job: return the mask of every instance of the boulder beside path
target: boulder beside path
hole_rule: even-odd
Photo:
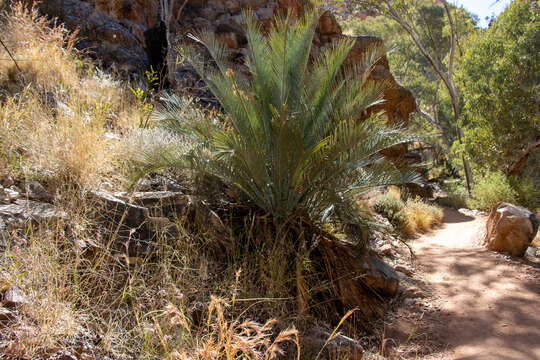
[[[484,240],[484,244],[488,249],[500,252],[504,252],[514,256],[522,257],[525,253],[538,232],[539,222],[535,214],[522,207],[503,202],[500,202],[492,209],[486,224],[486,232]]]

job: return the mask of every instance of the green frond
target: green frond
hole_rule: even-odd
[[[263,35],[260,26],[250,13],[244,12],[250,55],[246,62],[251,75],[248,80],[236,72],[227,59],[227,51],[214,35],[201,33],[194,38],[206,47],[211,61],[205,61],[195,47],[185,46],[180,49],[182,53],[206,83],[226,113],[221,123],[196,114],[188,116],[190,104],[173,96],[164,97],[162,107],[154,117],[163,127],[189,138],[194,144],[187,149],[168,147],[144,152],[140,162],[142,171],[151,171],[165,167],[184,167],[215,176],[224,182],[241,190],[252,202],[272,215],[275,221],[282,224],[293,216],[306,216],[315,221],[326,221],[340,218],[344,223],[363,226],[362,214],[353,200],[354,196],[373,187],[419,181],[417,173],[386,160],[380,155],[382,150],[412,141],[415,138],[400,128],[388,127],[381,115],[373,115],[364,121],[359,120],[368,108],[382,102],[384,93],[392,84],[385,82],[373,82],[369,77],[374,67],[385,53],[381,43],[368,49],[355,64],[347,63],[347,57],[354,45],[353,40],[342,40],[311,58],[313,36],[319,18],[315,11],[294,22],[290,16],[276,18],[274,28],[269,34]]]

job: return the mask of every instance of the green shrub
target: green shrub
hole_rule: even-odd
[[[142,147],[140,155],[141,174],[165,168],[187,168],[219,178],[226,184],[235,187],[261,209],[270,214],[278,227],[299,218],[307,218],[319,224],[329,220],[343,221],[354,224],[359,221],[353,200],[354,196],[371,188],[417,181],[419,176],[411,171],[404,173],[379,155],[382,149],[412,141],[413,137],[401,129],[387,127],[379,115],[373,115],[363,121],[358,121],[358,115],[382,99],[388,84],[372,82],[368,76],[377,62],[384,54],[384,47],[378,45],[368,49],[361,62],[354,67],[341,67],[354,45],[354,41],[344,39],[335,46],[322,51],[316,59],[310,59],[311,43],[318,19],[318,13],[311,13],[293,23],[288,19],[278,19],[274,29],[266,36],[262,34],[256,21],[246,12],[247,36],[252,55],[247,65],[251,75],[248,80],[242,73],[233,71],[236,66],[228,61],[225,48],[212,33],[199,35],[197,40],[206,46],[214,62],[208,63],[201,61],[200,49],[188,46],[182,48],[183,54],[195,68],[224,109],[223,123],[207,118],[192,119],[186,115],[186,104],[174,96],[165,97],[163,106],[155,112],[158,123],[165,128],[185,136],[197,145],[190,150],[181,145],[149,149]]]
[[[512,187],[517,193],[517,200],[519,204],[527,208],[532,211],[534,211],[540,208],[540,184],[537,178],[536,180],[530,177],[522,176],[520,177],[511,177],[509,180]]]
[[[516,203],[518,199],[518,193],[514,190],[506,176],[501,172],[487,173],[484,177],[478,179],[471,192],[471,198],[469,203],[472,208],[476,208],[484,210],[489,210],[500,201]]]
[[[408,222],[406,210],[405,203],[390,193],[386,193],[377,197],[374,206],[374,210],[378,213],[387,218],[389,221],[396,229],[400,231],[406,227]]]
[[[465,208],[469,207],[468,206],[466,198],[464,196],[456,194],[448,194],[447,196],[443,197],[438,197],[436,200],[437,204],[444,207],[448,207],[456,209]]]
[[[400,199],[400,194],[396,194],[392,192],[387,193],[379,196],[376,200],[374,206],[374,210],[388,219],[391,224],[400,232],[405,235],[410,236],[420,232],[425,232],[435,225],[440,224],[444,215],[442,209],[437,206],[428,204],[419,198],[410,198],[405,202]]]

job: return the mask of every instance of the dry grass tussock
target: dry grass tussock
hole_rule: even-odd
[[[443,211],[438,207],[427,203],[418,198],[408,199],[406,203],[406,210],[408,221],[407,225],[405,228],[405,234],[412,235],[418,232],[428,232],[432,227],[441,223],[443,218]]]
[[[80,359],[181,359],[198,360],[247,358],[252,359],[276,359],[287,348],[287,354],[299,354],[297,331],[280,321],[254,322],[248,318],[269,318],[256,313],[261,301],[240,302],[236,297],[241,291],[245,276],[235,275],[236,270],[217,263],[205,238],[205,229],[199,229],[190,221],[179,219],[176,224],[180,234],[175,238],[163,237],[157,228],[154,253],[145,258],[138,258],[135,265],[124,255],[113,249],[114,238],[107,238],[91,215],[94,210],[80,189],[93,188],[105,181],[119,185],[125,183],[121,154],[133,145],[134,139],[123,135],[135,132],[141,113],[149,109],[148,104],[135,97],[129,87],[98,70],[73,49],[75,38],[63,28],[38,17],[36,11],[14,5],[0,16],[0,35],[19,64],[20,72],[2,48],[0,66],[0,179],[8,175],[21,182],[30,179],[40,179],[55,196],[54,204],[64,211],[64,216],[56,221],[38,226],[29,222],[24,229],[0,234],[0,297],[8,290],[17,292],[21,298],[4,318],[4,302],[0,299],[0,359],[19,359],[61,358],[68,353]]]
[[[0,164],[2,169],[18,172],[27,177],[52,176],[60,183],[73,182],[80,186],[95,185],[103,175],[111,176],[116,165],[115,160],[119,147],[112,134],[120,132],[132,126],[137,112],[136,100],[127,86],[121,84],[110,76],[99,71],[74,51],[75,37],[60,25],[55,25],[38,15],[36,10],[27,10],[20,5],[13,5],[9,12],[4,12],[0,17],[0,31],[4,42],[16,60],[19,68],[10,59],[6,51],[2,47],[0,67]]]
[[[402,200],[402,193],[398,187],[390,187],[387,193],[379,196],[375,201],[374,209],[389,219],[390,222],[402,233],[407,236],[412,236],[418,233],[423,233],[428,231],[435,226],[441,223],[443,218],[443,212],[441,208],[435,205],[430,204],[417,197]]]
[[[277,359],[288,348],[288,355],[299,354],[298,333],[294,328],[279,327],[274,320],[260,323],[246,319],[247,308],[236,298],[240,290],[240,273],[227,275],[211,261],[203,243],[187,232],[173,240],[157,235],[155,254],[146,258],[140,258],[135,266],[122,255],[96,240],[96,235],[80,209],[88,209],[87,203],[72,204],[68,219],[37,230],[30,228],[28,236],[15,238],[0,256],[0,290],[16,289],[24,299],[16,306],[13,318],[0,322],[0,352],[7,359],[38,359],[68,353],[82,359],[180,359],[184,360],[239,359]],[[188,224],[179,223],[179,228],[187,228]]]

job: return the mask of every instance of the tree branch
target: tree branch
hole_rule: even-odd
[[[448,70],[448,74],[449,78],[452,78],[453,74],[453,69],[455,53],[456,43],[456,30],[453,19],[450,12],[447,2],[445,0],[441,0],[448,18],[449,25],[451,30],[451,44],[449,57]]]
[[[536,148],[540,147],[540,139],[538,139],[534,142],[530,143],[517,159],[513,161],[511,165],[508,168],[506,172],[507,175],[517,175],[528,158]]]
[[[17,62],[13,56],[8,48],[2,40],[0,38],[0,43],[4,48],[7,52],[9,56],[13,61],[16,67],[19,72],[23,72],[22,71]]]
[[[449,140],[445,134],[445,133],[441,125],[435,120],[426,113],[424,112],[417,106],[416,111],[416,112],[426,120],[437,129],[440,133],[447,148],[450,148],[450,144]]]
[[[453,97],[455,93],[455,89],[453,89],[448,78],[448,74],[445,73],[442,68],[442,64],[435,59],[433,57],[429,52],[417,33],[399,16],[389,0],[385,0],[385,4],[387,5],[388,12],[388,16],[400,24],[405,31],[409,34],[421,52],[427,59],[432,66],[435,71],[440,77],[449,91],[451,96]]]

